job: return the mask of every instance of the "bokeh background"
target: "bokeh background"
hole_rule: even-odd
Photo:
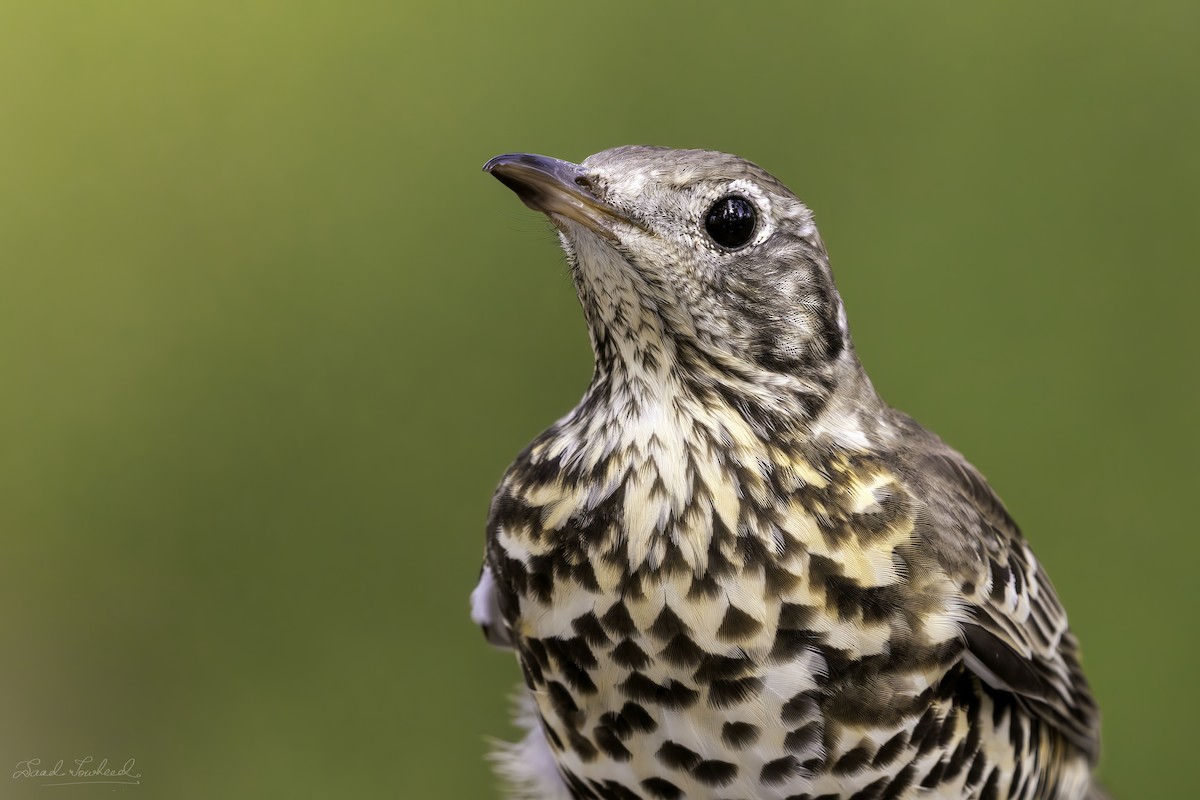
[[[1198,542],[1197,181],[1200,176],[1200,4],[1186,2],[735,4],[84,0],[5,0],[0,6],[0,531],[0,797],[291,798],[497,798],[485,737],[508,737],[507,696],[519,680],[512,658],[487,647],[467,616],[490,492],[514,453],[577,400],[592,369],[582,321],[550,226],[479,169],[488,156],[521,149],[575,159],[620,143],[724,148],[766,165],[816,209],[865,363],[882,393],[967,453],[1008,501],[1055,580],[1085,647],[1085,662],[1105,713],[1104,778],[1120,798],[1194,798],[1198,704]],[[7,775],[19,760],[136,759],[140,787],[49,787]]]

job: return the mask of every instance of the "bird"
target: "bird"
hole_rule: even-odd
[[[525,736],[493,754],[512,797],[536,800],[999,800],[1097,800],[1106,797],[1093,775],[1099,752],[1099,710],[1080,666],[1079,644],[1050,580],[1000,499],[975,467],[941,439],[879,398],[856,353],[814,214],[784,184],[752,162],[721,152],[623,145],[576,163],[523,152],[497,156],[483,168],[556,227],[584,316],[594,357],[594,374],[579,403],[519,453],[491,498],[480,581],[470,597],[471,616],[492,644],[514,651],[523,676],[516,712]]]

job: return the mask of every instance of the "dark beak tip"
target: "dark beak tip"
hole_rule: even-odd
[[[539,173],[563,182],[572,182],[580,173],[581,169],[579,165],[551,157],[532,153],[509,153],[496,156],[485,163],[482,171],[493,174],[506,169],[526,173]]]
[[[483,167],[483,171],[492,174],[507,167],[524,168],[547,172],[553,171],[551,166],[562,162],[548,157],[530,153],[506,153],[494,157],[487,161]]]
[[[489,159],[483,166],[481,170],[487,173],[492,173],[497,166],[510,162],[515,154],[502,154]]]

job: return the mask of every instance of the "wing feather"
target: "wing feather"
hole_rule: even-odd
[[[1043,719],[1094,762],[1098,755],[1099,711],[1080,667],[1078,642],[1068,628],[1067,616],[1050,582],[1000,500],[977,470],[934,436],[920,428],[925,446],[912,452],[912,476],[928,506],[927,536],[933,552],[948,573],[962,585],[967,614],[972,620],[961,625],[967,646],[964,663],[993,689],[1013,694],[1033,715]]]

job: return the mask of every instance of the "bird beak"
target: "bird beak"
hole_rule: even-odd
[[[636,227],[642,227],[596,196],[584,169],[576,164],[540,155],[516,153],[497,156],[486,163],[483,169],[516,193],[523,203],[530,208],[550,215],[553,222],[561,227],[555,215],[572,220],[613,241],[618,241],[612,223],[622,223]]]

